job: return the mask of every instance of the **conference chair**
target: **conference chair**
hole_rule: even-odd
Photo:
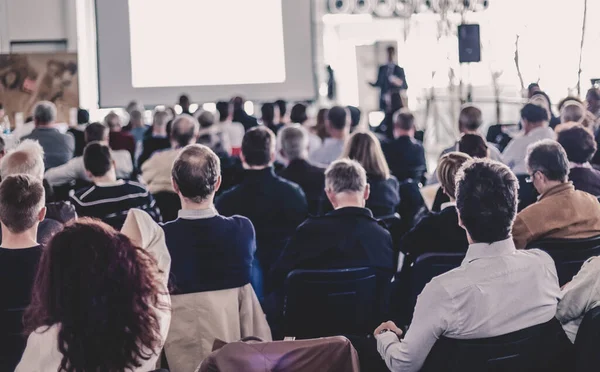
[[[387,291],[391,275],[371,268],[351,268],[347,269],[321,270],[294,270],[288,276],[285,283],[285,289],[283,319],[283,328],[284,336],[291,336],[302,339],[338,335],[352,335],[365,336],[371,333],[384,317],[387,305]]]
[[[539,195],[532,183],[527,182],[529,175],[517,175],[517,179],[519,183],[519,188],[518,192],[519,196],[518,211],[520,211],[524,209],[528,206],[535,203]]]
[[[433,212],[440,212],[442,204],[449,202],[450,202],[450,198],[446,195],[441,187],[437,190],[435,197],[431,210]]]
[[[537,371],[541,372],[564,371],[572,370],[572,346],[558,321],[553,317],[550,321],[505,335],[482,339],[461,340],[442,337],[438,340],[430,352],[421,371],[422,372],[444,371],[449,372],[478,372],[483,371],[492,372],[532,372]]]
[[[401,182],[399,188],[400,203],[397,210],[401,219],[401,229],[402,234],[410,230],[415,224],[419,216],[428,211],[424,200],[421,194],[418,182],[408,178],[408,180]]]
[[[394,214],[383,216],[381,216],[375,217],[379,220],[384,223],[387,229],[391,231],[396,226],[401,222],[401,218],[399,214],[398,213],[394,213]]]
[[[527,249],[537,248],[546,251],[553,259],[556,265],[559,282],[561,286],[569,282],[579,271],[584,262],[592,257],[600,255],[600,236],[590,237],[592,238],[578,239],[545,239],[529,243]]]
[[[586,313],[579,327],[575,342],[575,372],[585,372],[598,371],[600,364],[600,307],[596,307]]]

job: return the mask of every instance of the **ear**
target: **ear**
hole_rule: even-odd
[[[40,211],[38,215],[38,221],[40,222],[44,220],[46,216],[47,211],[47,207],[44,206]]]
[[[461,216],[457,208],[458,224],[458,225],[466,231],[466,229],[463,222],[461,218]]]
[[[180,191],[174,179],[171,176],[171,184],[176,194],[177,193],[179,196],[180,192]]]
[[[248,166],[246,162],[244,154],[241,151],[239,155],[240,157],[241,162],[242,160],[242,164],[244,168],[247,168]]]
[[[338,204],[335,196],[335,192],[334,194],[331,189],[325,188],[325,193],[328,199],[332,205],[334,209],[336,209]]]
[[[86,174],[89,179],[93,179],[94,177],[94,175],[90,172],[87,170],[86,169]]]
[[[219,175],[215,184],[215,190],[214,188],[215,193],[220,189],[222,182],[222,177],[223,176]]]
[[[365,201],[369,199],[370,193],[370,186],[367,182],[364,192],[364,199]]]

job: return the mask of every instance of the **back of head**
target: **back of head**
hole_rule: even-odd
[[[33,227],[39,220],[40,211],[44,208],[45,198],[45,193],[44,188],[40,179],[23,174],[19,174],[6,177],[0,184],[0,221],[7,227],[9,231],[15,234],[21,233]]]
[[[358,107],[352,106],[347,106],[347,108],[350,114],[351,124],[351,128],[354,128],[360,124],[361,117],[362,115],[361,111]]]
[[[141,111],[137,110],[133,110],[130,114],[130,119],[133,121],[143,121],[143,115]]]
[[[125,110],[128,114],[132,114],[130,113],[135,110],[141,111],[144,109],[144,105],[139,101],[137,100],[133,100],[129,102],[126,107]]]
[[[104,123],[106,124],[111,131],[117,130],[122,127],[122,121],[120,116],[114,112],[111,111],[106,115],[104,119]]]
[[[469,155],[474,158],[484,158],[488,157],[488,146],[486,141],[481,135],[477,134],[465,134],[460,138],[458,145],[458,151]]]
[[[549,120],[549,116],[547,110],[544,108],[532,103],[527,103],[521,110],[520,114],[523,120],[524,119],[531,123],[540,123],[545,122]]]
[[[243,110],[244,106],[244,98],[240,96],[237,96],[232,98],[231,102],[233,106],[233,110],[236,111]]]
[[[130,239],[99,220],[81,218],[66,225],[64,229],[55,235],[45,249],[40,260],[32,292],[32,301],[25,314],[25,326],[29,333],[38,328],[60,324],[61,328],[57,341],[61,348],[61,371],[114,371],[135,370],[141,360],[148,360],[160,344],[160,326],[156,311],[148,310],[154,307],[163,309],[167,306],[159,301],[156,262],[148,253],[133,244]]]
[[[586,101],[600,101],[600,88],[593,87],[589,89],[586,94]]]
[[[184,147],[188,145],[195,140],[198,134],[200,125],[196,119],[189,115],[183,114],[174,119],[171,128],[171,141],[175,143],[179,147]]]
[[[10,175],[25,174],[35,177],[41,180],[43,179],[45,170],[44,163],[44,151],[40,144],[36,141],[30,140],[24,140],[13,150],[3,157],[0,163],[0,177],[3,179]]]
[[[292,124],[283,128],[279,133],[281,140],[282,150],[286,158],[290,161],[304,158],[307,154],[307,150],[309,145],[308,136],[305,129],[300,124]]]
[[[86,143],[94,142],[97,141],[101,142],[108,141],[109,137],[109,131],[108,127],[100,123],[97,122],[89,124],[84,130]]]
[[[244,136],[242,143],[242,153],[245,163],[250,166],[265,166],[270,164],[275,150],[276,140],[275,136],[271,130],[263,126],[251,128]]]
[[[482,124],[483,124],[482,113],[480,109],[474,106],[469,105],[462,108],[459,117],[459,127],[461,131],[472,131],[470,132],[478,131]]]
[[[90,119],[89,111],[79,108],[77,114],[77,123],[81,125],[81,124],[85,124],[89,123]]]
[[[437,169],[437,176],[444,191],[450,198],[455,199],[456,189],[456,185],[455,181],[456,175],[465,162],[472,159],[471,156],[461,152],[450,152],[441,157]]]
[[[178,100],[179,105],[183,107],[184,108],[189,106],[191,101],[190,100],[189,96],[185,94],[181,94]]]
[[[216,103],[216,110],[218,111],[219,115],[219,121],[221,122],[226,121],[229,116],[230,112],[230,102],[221,101]]]
[[[107,174],[113,165],[113,161],[109,147],[99,142],[91,142],[85,147],[83,157],[85,169],[95,177],[101,177]]]
[[[347,126],[347,119],[348,121],[347,114],[348,116],[347,110],[343,107],[339,106],[335,106],[330,108],[328,114],[328,120],[330,128],[339,131],[345,130]]]
[[[297,123],[301,124],[305,122],[308,118],[307,113],[307,106],[301,103],[296,103],[292,108],[290,114],[290,119],[292,123]]]
[[[581,126],[575,126],[575,127],[560,131],[557,136],[557,141],[564,149],[567,155],[569,161],[579,164],[583,164],[591,160],[597,149],[596,141],[590,132]]]
[[[586,110],[583,105],[578,102],[574,101],[567,101],[563,106],[560,112],[561,123],[574,122],[579,122],[583,121]]]
[[[517,212],[518,190],[518,180],[508,167],[498,162],[486,159],[473,159],[465,163],[456,176],[456,196],[457,208],[461,221],[474,242],[490,243],[510,238],[513,223]]]
[[[33,112],[33,117],[36,125],[45,125],[53,123],[56,119],[57,115],[57,111],[56,107],[53,102],[45,101],[41,101],[35,105]]]
[[[218,180],[220,173],[220,161],[217,155],[209,148],[205,146],[196,144],[192,144],[184,148],[180,153],[174,162],[171,174],[174,182],[182,196],[196,203],[204,202],[210,196],[215,193]]]
[[[559,113],[561,110],[562,112],[563,107],[568,103],[572,101],[582,104],[584,103],[578,97],[572,96],[568,96],[559,101],[558,106]]]
[[[348,159],[340,159],[335,161],[329,166],[325,172],[325,188],[334,194],[349,193],[364,193],[367,183],[366,171],[364,169],[357,161]]]
[[[384,180],[390,178],[390,171],[381,147],[379,140],[370,132],[355,132],[349,139],[345,146],[341,157],[356,160],[365,170],[369,177],[372,177]]]
[[[287,102],[284,100],[280,99],[274,102],[278,107],[279,109],[280,116],[283,117],[286,115],[287,111]]]
[[[393,123],[394,121],[394,128],[399,130],[406,131],[410,131],[415,129],[415,120],[414,116],[411,112],[404,110],[400,110],[394,114]]]
[[[528,170],[532,176],[536,172],[540,172],[546,176],[551,181],[555,181],[566,182],[568,177],[570,167],[568,157],[563,147],[558,142],[547,139],[530,144],[527,149],[526,162]]]
[[[171,115],[168,111],[164,110],[159,110],[154,113],[153,118],[153,126],[162,128],[166,127],[168,123],[171,119]]]
[[[261,116],[263,123],[268,124],[274,123],[275,113],[275,105],[271,103],[264,103],[261,107]]]
[[[201,112],[198,116],[198,121],[201,128],[206,128],[210,127],[214,124],[215,120],[215,118],[213,114],[209,111],[206,111],[206,110]]]

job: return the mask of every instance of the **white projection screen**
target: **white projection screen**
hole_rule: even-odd
[[[232,95],[241,95],[253,101],[270,101],[280,98],[292,100],[313,100],[317,93],[314,71],[311,1],[307,0],[96,0],[99,100],[100,107],[119,107],[136,98],[148,106],[173,103],[181,93],[188,93],[193,101],[198,103],[229,99]]]

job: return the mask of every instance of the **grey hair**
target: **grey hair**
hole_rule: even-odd
[[[171,140],[177,143],[178,147],[184,147],[191,143],[192,140],[196,138],[199,132],[200,126],[198,120],[192,116],[185,114],[176,117],[172,123],[171,132]]]
[[[538,171],[545,175],[549,180],[556,181],[567,182],[570,166],[567,154],[563,147],[557,142],[553,140],[546,139],[533,143],[527,147],[526,164],[531,175]]]
[[[586,110],[583,105],[578,102],[574,101],[568,101],[562,108],[560,114],[562,123],[571,122],[576,122],[581,123],[584,119]]]
[[[309,144],[308,136],[305,129],[299,124],[293,124],[282,129],[280,133],[281,139],[282,150],[286,158],[290,161],[301,158],[304,156]]]
[[[153,120],[153,124],[157,126],[163,127],[167,125],[170,119],[171,120],[172,119],[170,113],[166,111],[157,111],[154,113]]]
[[[44,151],[42,147],[37,141],[31,140],[24,140],[14,149],[4,156],[0,162],[0,177],[3,179],[11,175],[22,174],[26,174],[41,180],[43,179],[45,170],[44,163]]]
[[[325,172],[325,187],[337,195],[344,192],[364,192],[367,184],[367,179],[366,172],[362,166],[357,161],[348,159],[340,159],[335,161],[329,166]]]
[[[57,116],[57,110],[55,104],[51,102],[47,101],[41,101],[35,105],[33,112],[34,121],[37,123],[47,124],[55,121]]]

